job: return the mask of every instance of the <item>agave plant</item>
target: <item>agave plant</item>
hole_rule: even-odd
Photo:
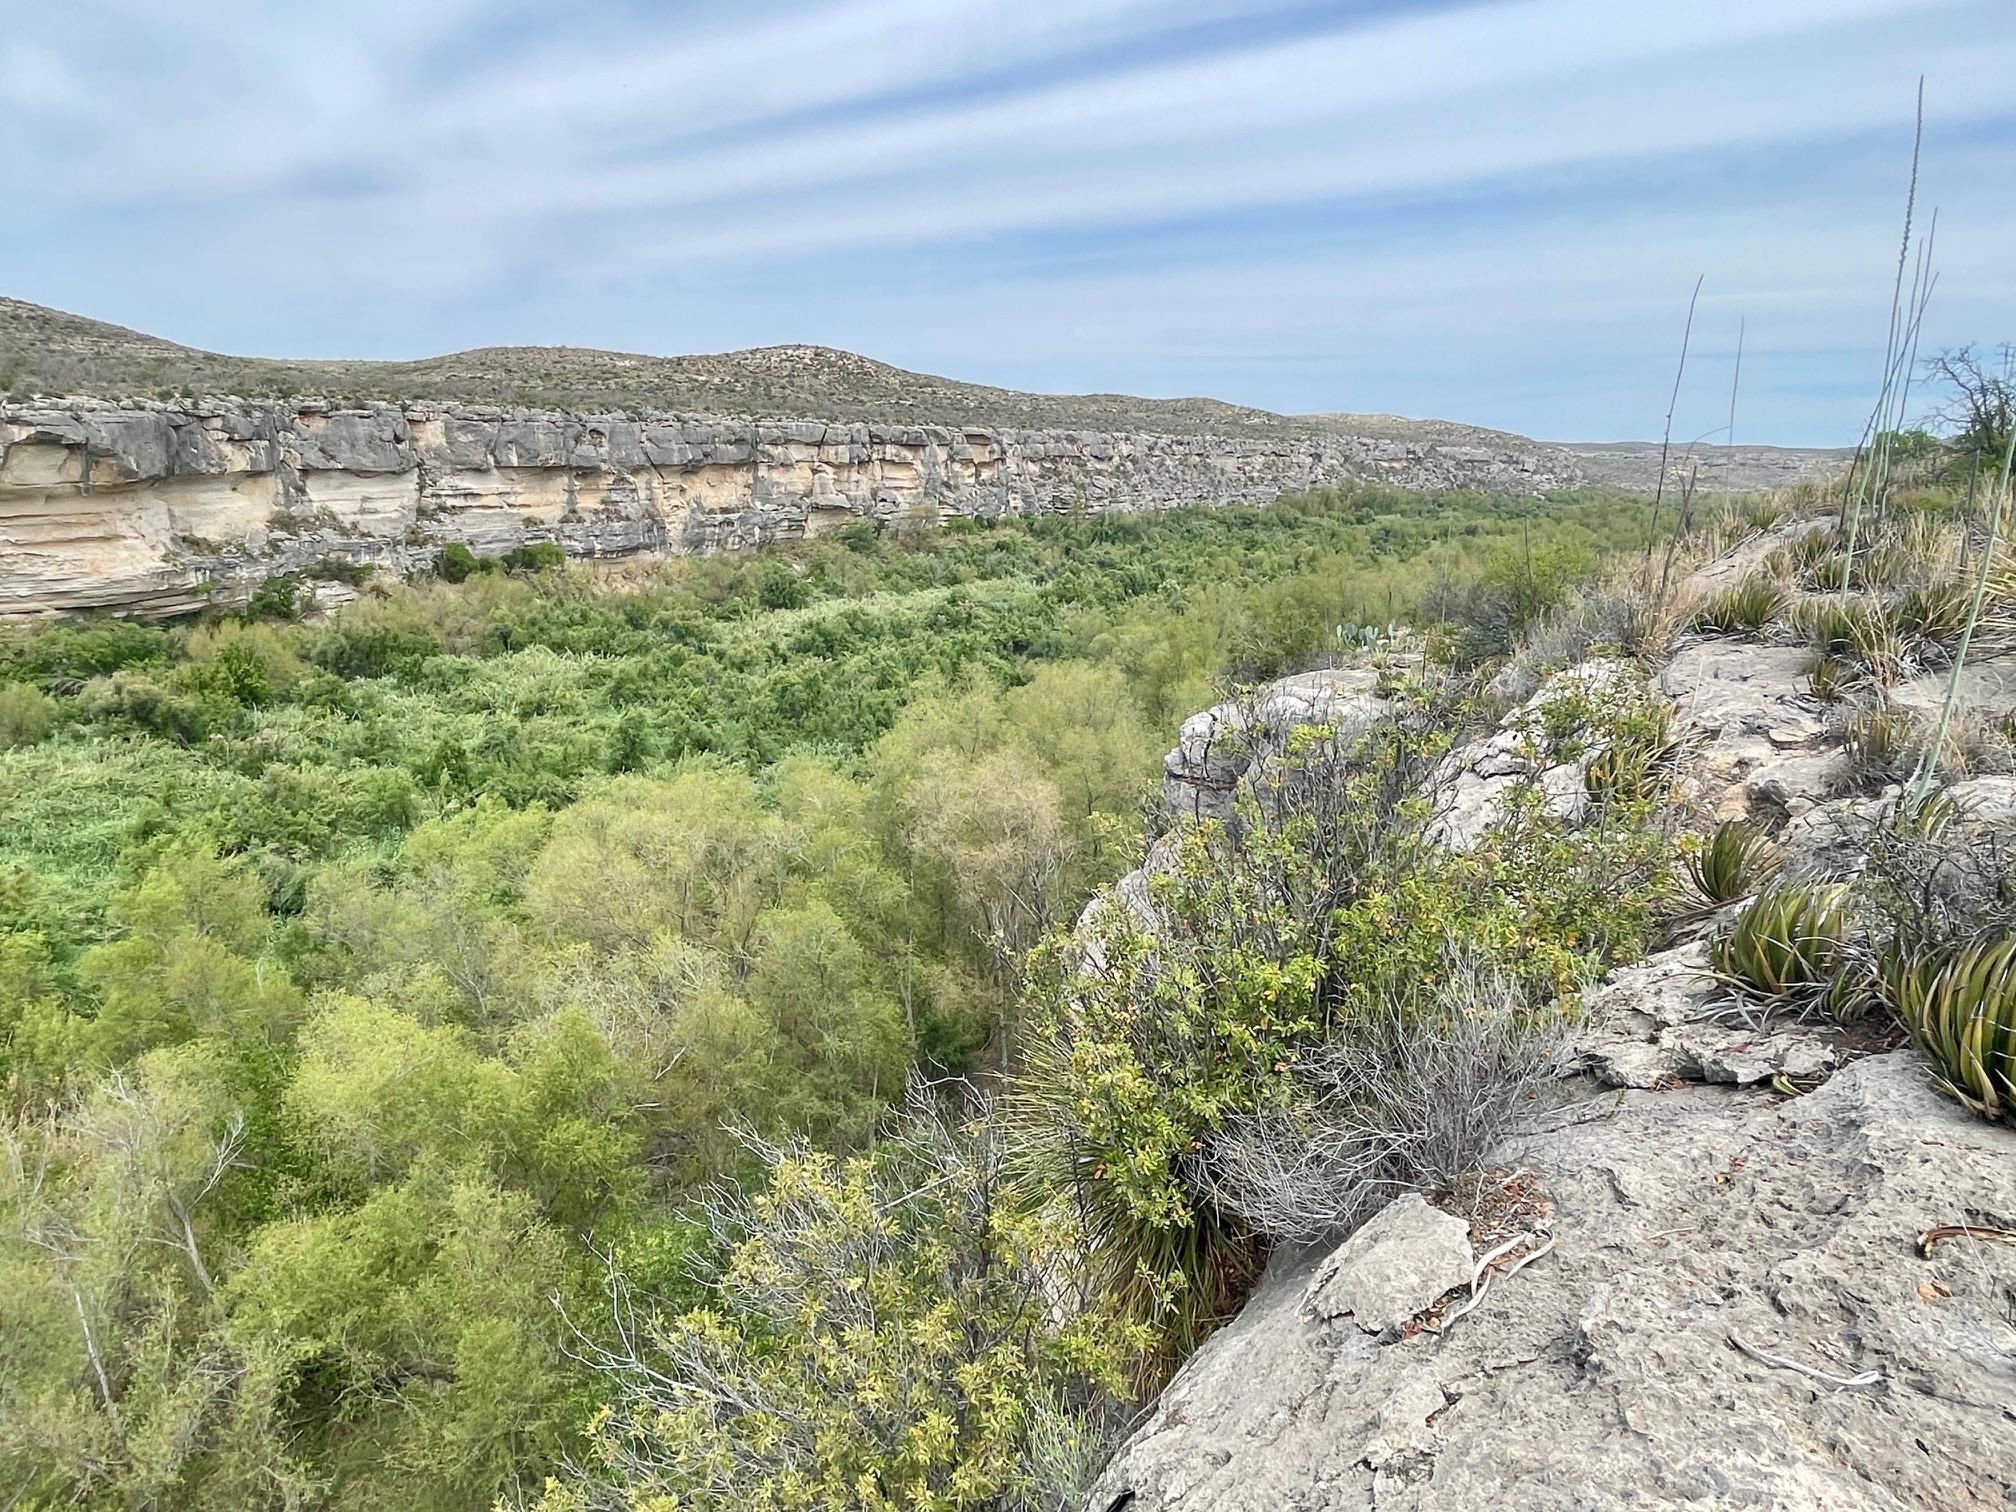
[[[1708,903],[1720,906],[1747,895],[1776,874],[1781,861],[1771,840],[1739,819],[1720,824],[1697,853],[1689,857],[1688,868],[1697,891]]]
[[[1671,711],[1661,706],[1647,720],[1621,730],[1590,758],[1583,772],[1588,795],[1598,803],[1632,803],[1655,796],[1667,781],[1678,747],[1671,731]]]
[[[1920,795],[1907,791],[1901,798],[1889,821],[1891,832],[1903,837],[1927,841],[1939,839],[1960,817],[1960,808],[1949,795],[1943,792]]]
[[[1711,946],[1711,960],[1716,970],[1726,978],[1762,997],[1807,1000],[1841,993],[1837,983],[1846,952],[1851,925],[1847,888],[1839,884],[1816,886],[1777,881],[1766,887]]]
[[[1937,1067],[1936,1086],[1982,1117],[2016,1123],[2016,939],[1977,940],[1950,950],[1894,958],[1884,963],[1881,973],[1884,996],[1917,1047]]]
[[[1809,689],[1812,695],[1823,702],[1834,702],[1857,680],[1853,664],[1839,657],[1822,656],[1808,673]]]
[[[1913,770],[1921,744],[1922,731],[1916,718],[1906,710],[1884,702],[1858,712],[1843,730],[1843,749],[1856,780],[1869,786],[1900,780]]]
[[[1905,645],[1881,602],[1866,598],[1805,599],[1791,612],[1791,621],[1823,655],[1853,657],[1887,682],[1901,673]]]
[[[1957,640],[1966,624],[1970,597],[1965,586],[1957,583],[1945,583],[1927,587],[1913,588],[1898,596],[1890,606],[1889,619],[1900,633],[1944,647],[1949,646]]]
[[[1694,623],[1697,629],[1729,634],[1757,632],[1785,609],[1790,595],[1782,583],[1766,573],[1754,573],[1735,586],[1707,600],[1696,612]]]
[[[1799,576],[1809,580],[1824,563],[1839,559],[1840,554],[1831,529],[1822,527],[1810,530],[1799,536],[1785,549]]]

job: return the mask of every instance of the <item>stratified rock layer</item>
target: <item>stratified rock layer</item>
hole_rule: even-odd
[[[1503,448],[1342,434],[1170,435],[531,412],[419,403],[339,409],[306,402],[162,404],[67,400],[0,404],[0,615],[105,609],[161,615],[244,598],[265,578],[333,558],[400,574],[426,565],[452,541],[485,555],[552,541],[574,557],[701,553],[809,537],[861,520],[924,526],[955,518],[1253,503],[1317,485],[1372,479],[1420,489],[1467,487],[1526,493],[1581,483],[1582,469],[1568,454],[1506,438]]]

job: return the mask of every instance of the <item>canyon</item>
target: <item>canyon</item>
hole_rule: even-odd
[[[1129,512],[1271,501],[1300,489],[1368,483],[1525,496],[1581,486],[1651,492],[1665,463],[1657,446],[1568,446],[1447,422],[1351,415],[1284,416],[1209,400],[1025,394],[907,372],[851,353],[797,345],[699,357],[657,358],[566,348],[497,348],[412,363],[293,363],[222,357],[20,301],[0,302],[0,445],[0,618],[96,611],[162,618],[246,601],[270,576],[300,576],[324,603],[342,600],[366,571],[397,578],[428,568],[453,544],[485,557],[545,543],[586,561],[716,552],[812,538],[855,524],[899,530],[1046,512]],[[1700,481],[1710,489],[1773,487],[1838,471],[1846,453],[1753,447],[1700,452]],[[215,384],[266,398],[191,397]],[[1692,454],[1677,460],[1672,478],[1697,465]]]
[[[896,529],[1048,511],[1133,511],[1236,502],[1267,503],[1292,490],[1378,479],[1413,488],[1467,487],[1530,493],[1581,481],[1573,458],[1535,450],[1400,441],[1335,433],[1303,437],[1137,434],[658,415],[587,415],[416,402],[340,407],[298,402],[189,404],[71,400],[0,404],[0,613],[16,615],[95,609],[163,616],[245,599],[266,577],[343,566],[399,575],[426,567],[452,542],[482,557],[545,541],[583,559],[714,552],[815,537],[860,521]]]

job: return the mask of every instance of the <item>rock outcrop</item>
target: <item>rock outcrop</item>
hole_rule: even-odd
[[[1317,429],[1301,434],[1130,434],[652,415],[584,415],[419,403],[340,408],[311,403],[62,401],[0,403],[0,616],[94,609],[163,615],[245,598],[264,578],[332,560],[400,574],[429,564],[452,541],[485,556],[544,541],[582,558],[711,552],[816,536],[862,519],[900,526],[934,525],[946,519],[1078,511],[1138,511],[1239,502],[1262,504],[1308,486],[1375,480],[1424,489],[1467,487],[1529,493],[1581,482],[1575,460],[1548,448],[1412,442]]]
[[[1323,725],[1340,746],[1347,746],[1393,713],[1393,706],[1378,694],[1379,673],[1368,665],[1305,672],[1280,679],[1247,698],[1230,700],[1191,717],[1181,727],[1177,745],[1164,758],[1163,796],[1171,815],[1180,822],[1230,816],[1237,791],[1254,767],[1284,754],[1297,728]]]
[[[1991,1236],[2016,1224],[2016,1168],[2010,1132],[1971,1118],[1932,1090],[1907,1051],[1861,1059],[1808,1096],[1782,1100],[1718,1085],[1604,1094],[1560,1110],[1551,1129],[1503,1152],[1497,1182],[1539,1185],[1552,1249],[1497,1284],[1457,1323],[1377,1334],[1331,1312],[1340,1289],[1394,1296],[1397,1253],[1383,1241],[1384,1214],[1335,1254],[1282,1258],[1241,1316],[1185,1367],[1088,1501],[1089,1512],[1341,1512],[1345,1509],[1607,1508],[1633,1506],[1870,1509],[2005,1506],[2016,1499],[2016,1412],[2011,1403],[2016,1247]],[[1481,1259],[1532,1217],[1514,1216],[1510,1234],[1473,1220],[1469,1247]],[[1416,1301],[1457,1274],[1442,1264],[1416,1272]],[[1974,1225],[1978,1234],[1926,1239],[1943,1225]]]
[[[1399,1198],[1333,1249],[1276,1253],[1264,1283],[1237,1318],[1184,1367],[1095,1487],[1086,1512],[1343,1512],[1347,1509],[1702,1507],[1889,1509],[2016,1505],[2016,1137],[1933,1090],[1925,1062],[1878,1022],[1845,1026],[1747,1003],[1712,970],[1706,938],[1738,905],[1675,922],[1676,945],[1611,974],[1588,998],[1555,1106],[1494,1156],[1471,1192]],[[1668,706],[1675,815],[1693,827],[1738,817],[1774,837],[1797,875],[1846,877],[1865,864],[1870,828],[1895,808],[1896,792],[1855,788],[1838,725],[1809,688],[1810,648],[1689,634],[1650,673],[1650,693]],[[1522,783],[1570,823],[1588,806],[1587,769],[1600,741],[1549,738],[1561,715],[1647,696],[1643,672],[1597,660],[1556,674],[1496,728],[1451,754],[1434,781],[1443,843],[1472,845]],[[1167,764],[1178,817],[1210,812],[1204,798],[1247,779],[1218,737],[1243,731],[1223,708],[1192,721]],[[1946,793],[1967,825],[2008,824],[2016,813],[2016,777],[1990,775],[1952,783]],[[1273,746],[1329,712],[1298,682],[1259,695]],[[1742,544],[1689,581],[1695,596],[1737,583],[1787,536],[1777,531]],[[1973,706],[1999,718],[2010,702],[2007,679],[1989,673],[1962,687]],[[1944,692],[1929,679],[1902,692],[1931,706]]]

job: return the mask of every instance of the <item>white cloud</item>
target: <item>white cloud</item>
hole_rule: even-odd
[[[169,12],[140,0],[74,0],[30,14],[0,57],[0,129],[35,144],[36,180],[0,250],[0,287],[215,345],[396,355],[485,341],[567,339],[660,349],[819,338],[969,375],[1085,387],[1204,388],[1280,406],[1434,408],[1537,426],[1568,402],[1612,412],[1614,392],[1573,375],[1664,358],[1671,290],[1709,272],[1709,312],[1743,306],[1815,398],[1779,401],[1788,426],[1847,411],[1817,377],[1820,348],[1865,343],[1858,317],[1887,299],[1878,227],[1894,219],[1915,76],[1930,73],[1931,169],[1949,163],[1942,302],[1976,335],[2008,317],[2011,213],[1999,203],[2016,116],[2016,7],[2003,0],[1510,0],[1455,6],[1350,6],[1319,27],[1289,0],[780,0],[736,9],[587,0],[563,13],[532,0],[352,0],[338,11],[191,0]],[[88,92],[63,59],[89,59]]]

